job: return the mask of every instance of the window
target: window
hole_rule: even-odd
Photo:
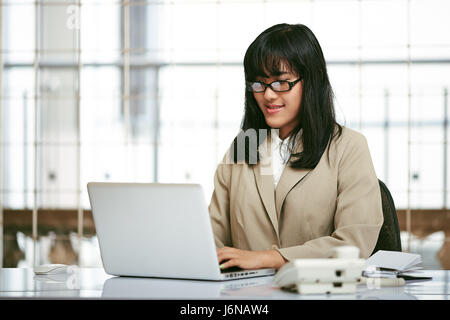
[[[25,254],[11,265],[30,265],[34,263],[57,262],[47,247],[48,243],[72,253],[68,258],[81,265],[100,265],[95,233],[90,221],[86,183],[90,181],[185,182],[200,183],[205,189],[205,202],[210,203],[215,168],[238,130],[243,113],[244,83],[242,62],[245,51],[253,39],[267,27],[282,22],[307,24],[313,31],[322,45],[336,97],[336,110],[340,123],[360,131],[367,137],[377,175],[388,185],[399,210],[440,209],[448,207],[449,189],[447,136],[450,41],[445,31],[450,28],[446,13],[450,9],[447,1],[400,0],[283,1],[259,0],[233,1],[196,0],[188,1],[123,1],[111,0],[81,1],[10,1],[1,2],[2,27],[0,82],[2,86],[1,110],[1,182],[0,203],[3,227],[3,266],[9,265],[8,253],[18,248]],[[66,226],[59,232],[44,223],[47,216],[50,220],[65,217]]]

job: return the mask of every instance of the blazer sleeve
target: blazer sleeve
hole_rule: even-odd
[[[231,165],[225,162],[227,155],[225,155],[221,163],[219,163],[216,169],[214,177],[214,188],[209,207],[208,207],[210,215],[212,227],[214,235],[216,247],[220,248],[226,246],[232,246],[230,226],[230,191],[229,193],[231,174]]]
[[[278,249],[282,256],[288,260],[299,258],[328,258],[332,256],[334,247],[345,245],[353,245],[360,248],[360,258],[368,258],[375,247],[384,218],[383,217],[381,196],[378,179],[375,172],[366,139],[363,135],[358,133],[348,140],[346,145],[342,147],[343,151],[338,162],[338,173],[336,207],[334,218],[334,232],[330,235],[307,241],[302,245]]]

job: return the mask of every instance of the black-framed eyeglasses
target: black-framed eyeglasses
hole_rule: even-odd
[[[247,83],[247,90],[251,92],[258,93],[265,92],[265,91],[269,86],[273,91],[278,92],[283,92],[290,91],[294,85],[298,82],[302,80],[302,76],[296,80],[292,81],[284,80],[276,80],[269,84],[260,81],[248,82]]]

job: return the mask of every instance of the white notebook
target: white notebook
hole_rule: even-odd
[[[385,269],[394,271],[405,272],[421,269],[419,265],[422,261],[421,255],[417,254],[408,253],[402,252],[390,251],[378,250],[375,254],[368,258],[366,262],[366,266],[374,266],[382,270]]]

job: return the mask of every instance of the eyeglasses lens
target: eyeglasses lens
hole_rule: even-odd
[[[271,86],[272,90],[277,92],[288,91],[290,90],[289,83],[286,81],[276,81],[272,83],[271,82]],[[265,90],[265,85],[259,82],[255,82],[251,84],[251,90],[254,92],[264,92]]]
[[[257,92],[263,92],[265,88],[264,85],[258,82],[254,82],[251,86],[252,91]]]

